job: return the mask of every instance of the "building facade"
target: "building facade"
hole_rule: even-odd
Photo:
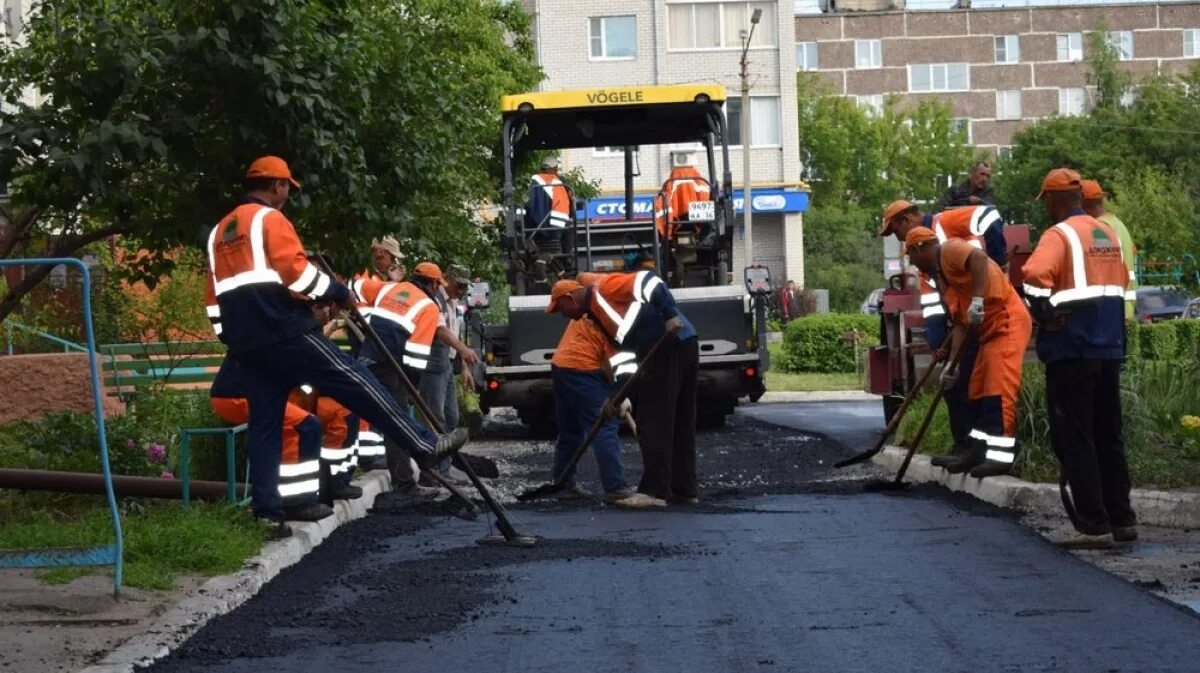
[[[862,106],[878,110],[888,94],[912,101],[933,97],[949,102],[973,145],[1001,155],[1008,151],[1014,133],[1039,118],[1055,114],[1082,115],[1094,99],[1094,90],[1087,85],[1088,32],[1103,30],[1120,57],[1119,67],[1138,79],[1149,75],[1181,73],[1200,63],[1200,3],[1143,3],[1139,4],[877,12],[795,15],[795,57],[798,71],[811,71],[827,82],[835,94],[855,97]]]
[[[601,3],[565,2],[558,0],[523,0],[523,5],[533,16],[538,59],[546,77],[539,90],[715,82],[727,86],[729,98],[726,108],[732,139],[730,162],[738,195],[742,184],[743,146],[740,130],[739,31],[749,28],[752,11],[763,10],[749,50],[751,136],[750,140],[752,188],[753,214],[753,261],[768,266],[776,283],[788,278],[803,282],[803,215],[808,195],[801,192],[795,82],[793,4],[790,0],[763,2],[711,0],[607,0]],[[564,169],[580,166],[591,179],[598,179],[606,196],[623,192],[624,160],[619,148],[570,149],[561,154]],[[671,170],[671,152],[687,148],[672,146],[657,146],[638,149],[635,189],[641,196],[656,193]],[[743,229],[739,216],[732,267],[737,280],[745,263]]]

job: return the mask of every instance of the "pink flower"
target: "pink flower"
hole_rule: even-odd
[[[166,449],[163,444],[155,443],[151,443],[147,448],[147,455],[149,460],[154,463],[163,463],[166,457]]]
[[[172,472],[164,470],[160,473],[160,478],[165,479],[173,479],[175,478]]]

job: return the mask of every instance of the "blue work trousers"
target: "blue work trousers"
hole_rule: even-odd
[[[437,437],[421,425],[413,422],[392,396],[367,369],[338,348],[317,330],[260,348],[231,355],[246,374],[245,393],[249,406],[247,444],[249,452],[252,508],[257,516],[279,520],[285,515],[278,489],[278,471],[282,449],[282,430],[284,413],[289,391],[302,384],[312,385],[322,395],[332,398],[368,422],[414,457],[430,454]]]
[[[602,371],[584,371],[552,367],[552,376],[555,399],[558,436],[555,455],[554,476],[560,475],[568,462],[600,415],[603,404],[615,390]],[[596,435],[590,447],[596,457],[602,486],[607,493],[626,486],[621,458],[621,446],[618,434],[618,419],[614,418],[604,423]],[[575,474],[571,473],[569,483],[575,483]]]
[[[454,373],[454,361],[448,357],[448,347],[435,343],[426,369],[421,376],[418,388],[421,396],[445,432],[450,432],[458,426],[460,418],[456,383]],[[451,460],[445,459],[438,466],[439,473],[448,474]]]

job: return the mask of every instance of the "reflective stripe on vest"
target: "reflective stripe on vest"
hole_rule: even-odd
[[[935,222],[934,227],[934,232],[940,244],[944,244],[949,239],[940,222]],[[978,249],[983,249],[983,246],[981,242],[978,238],[970,238],[968,239],[960,239],[965,241],[970,245]]]
[[[226,228],[219,225],[214,227],[208,239],[207,248],[215,293],[218,297],[226,292],[248,285],[259,284],[282,284],[282,277],[268,262],[265,249],[264,219],[276,209],[264,206],[256,211],[251,221],[249,236],[251,247],[253,268],[223,279],[217,279],[215,248],[217,233]],[[330,277],[310,262],[307,262],[298,279],[288,286],[289,290],[316,300],[328,290],[331,283]]]
[[[1027,293],[1037,297],[1048,297],[1051,305],[1056,306],[1066,303],[1106,297],[1125,298],[1125,288],[1117,285],[1088,284],[1083,246],[1078,234],[1072,226],[1065,222],[1061,222],[1053,227],[1062,234],[1067,242],[1071,258],[1073,286],[1056,292],[1048,289],[1026,286]]]
[[[532,176],[532,181],[542,188],[551,204],[551,208],[549,212],[549,222],[552,226],[559,227],[565,227],[569,220],[569,214],[565,212],[554,209],[554,195],[555,187],[565,187],[564,183],[557,179],[558,178],[548,181],[536,174]]]
[[[650,302],[652,293],[663,282],[660,278],[648,271],[641,271],[637,273],[634,284],[634,296],[637,301],[646,302]]]
[[[993,207],[977,207],[972,213],[969,226],[972,234],[976,236],[981,236],[992,226],[1003,219],[998,211]]]
[[[617,327],[617,331],[614,337],[618,343],[622,343],[634,324],[643,303],[634,299],[623,317],[609,304],[597,288],[593,293],[597,302],[606,315]]]

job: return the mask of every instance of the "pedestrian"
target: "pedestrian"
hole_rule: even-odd
[[[1023,268],[1025,292],[1038,325],[1037,353],[1044,366],[1051,443],[1062,467],[1065,490],[1068,486],[1074,512],[1072,520],[1076,533],[1057,540],[1058,545],[1069,548],[1103,548],[1137,539],[1136,518],[1129,499],[1131,484],[1123,445],[1120,372],[1124,348],[1123,302],[1128,276],[1118,234],[1109,226],[1083,211],[1081,177],[1072,169],[1058,168],[1045,175],[1039,197],[1055,225],[1045,231]]]
[[[636,273],[580,274],[578,280],[560,280],[552,290],[548,312],[560,311],[573,321],[588,316],[619,350],[608,361],[618,379],[641,368],[640,381],[635,394],[634,408],[643,462],[643,476],[635,494],[620,501],[621,505],[634,508],[661,507],[667,504],[693,504],[699,501],[695,449],[696,387],[698,368],[698,341],[696,331],[680,310],[666,285],[653,271],[643,270]],[[664,333],[668,335],[652,358],[646,358],[652,346]],[[607,404],[604,414],[614,418],[619,411]]]
[[[795,313],[794,309],[798,307],[799,298],[796,292],[794,280],[787,280],[784,286],[780,290],[779,297],[780,313],[782,321],[785,324],[795,317],[798,317]]]
[[[1004,221],[997,209],[991,205],[964,206],[935,214],[925,213],[917,206],[906,200],[897,200],[885,207],[879,236],[893,235],[902,243],[913,228],[924,227],[933,231],[938,241],[963,240],[973,247],[986,251],[988,257],[1002,268],[1007,268],[1007,247],[1003,234]],[[957,384],[944,392],[944,399],[948,410],[953,446],[951,454],[934,457],[931,462],[936,466],[945,467],[970,452],[972,444],[969,435],[972,429],[968,387],[978,350],[976,338],[967,338],[959,357]],[[919,270],[920,300],[927,344],[936,357],[943,359],[949,353],[947,337],[951,328],[950,319],[935,278]]]
[[[995,197],[990,183],[991,177],[991,171],[990,164],[985,161],[978,161],[971,166],[966,180],[950,187],[935,203],[932,209],[932,213],[938,213],[953,207],[972,205],[995,205]]]
[[[383,431],[385,436],[397,443],[423,467],[432,465],[461,448],[467,439],[466,433],[455,432],[440,438],[414,423],[370,372],[325,337],[309,306],[313,302],[328,302],[350,309],[356,305],[348,288],[310,262],[291,222],[280,212],[294,187],[299,187],[284,159],[268,156],[253,161],[244,178],[245,195],[212,230],[207,241],[209,269],[205,308],[215,331],[228,348],[228,356],[246,373],[249,417],[247,436],[249,451],[252,507],[256,516],[276,523],[282,532],[285,513],[278,488],[282,425],[289,391],[302,383],[313,385]]]
[[[950,473],[970,472],[971,477],[980,478],[1009,474],[1017,456],[1016,433],[1016,407],[1021,385],[1022,362],[1032,332],[1032,322],[1025,304],[1013,287],[1004,270],[983,252],[962,239],[950,239],[941,244],[933,231],[923,226],[908,230],[905,242],[909,258],[920,270],[936,280],[942,299],[955,326],[950,338],[949,354],[957,354],[966,342],[968,329],[972,331],[977,352],[974,365],[967,376],[968,450],[952,457],[941,465]],[[943,389],[954,388],[961,373],[950,364],[942,370]]]
[[[1106,210],[1106,193],[1096,180],[1082,180],[1083,209],[1091,216],[1109,225],[1119,237],[1123,259],[1128,271],[1128,283],[1125,294],[1124,315],[1127,322],[1136,319],[1136,295],[1137,281],[1136,277],[1137,249],[1124,222],[1114,214]]]
[[[460,419],[455,371],[459,373],[468,389],[473,389],[474,383],[470,368],[479,362],[478,354],[463,342],[463,308],[460,302],[468,284],[469,272],[461,267],[449,266],[442,282],[431,277],[436,266],[420,264],[414,272],[413,282],[433,298],[439,310],[439,322],[426,369],[420,376],[419,393],[442,428],[457,428]],[[422,474],[419,483],[424,486],[436,486],[437,482],[430,476]],[[437,467],[441,474],[449,477],[450,461],[445,461]]]
[[[558,432],[552,478],[558,479],[572,456],[603,412],[604,403],[615,394],[616,386],[608,361],[617,352],[604,333],[588,316],[584,315],[575,321],[570,319],[551,359],[556,421]],[[611,417],[604,420],[592,441],[591,448],[595,456],[606,503],[616,504],[634,495],[634,491],[626,484],[621,455],[618,418]],[[588,498],[592,495],[578,484],[572,468],[564,495],[569,498]],[[574,286],[568,280],[566,285],[556,284],[560,291]],[[547,310],[552,313],[553,303]]]
[[[400,364],[405,375],[418,390],[429,363],[439,321],[439,308],[429,294],[436,290],[430,284],[418,285],[418,278],[429,280],[434,285],[441,284],[441,272],[436,265],[426,262],[417,265],[411,281],[393,282],[362,278],[353,281],[351,287],[356,299],[371,306],[369,323],[378,335],[386,353],[369,339],[363,345],[358,358],[382,384],[401,408],[407,408],[411,401],[400,374],[390,364],[388,355]],[[385,437],[385,455],[395,491],[406,495],[431,496],[436,493],[419,486],[419,470],[398,442],[387,437],[380,427],[371,430]]]

